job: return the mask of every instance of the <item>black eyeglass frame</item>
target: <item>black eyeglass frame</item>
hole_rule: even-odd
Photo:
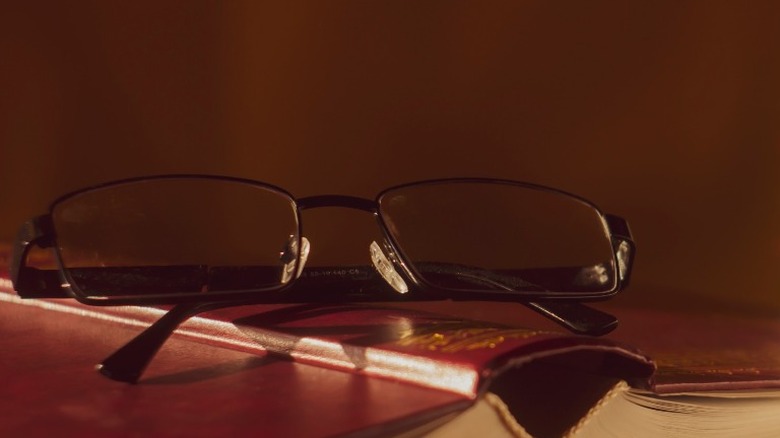
[[[617,327],[617,318],[581,303],[609,299],[628,285],[636,249],[627,221],[619,216],[604,213],[592,202],[571,193],[531,183],[491,178],[454,178],[427,180],[394,186],[380,192],[374,200],[346,195],[317,195],[297,199],[285,190],[273,185],[242,178],[214,175],[176,174],[139,177],[103,183],[65,194],[51,203],[48,213],[29,220],[21,227],[15,240],[10,270],[12,284],[21,298],[73,298],[87,305],[149,305],[178,304],[164,317],[102,363],[101,373],[117,380],[135,382],[161,345],[180,323],[198,313],[218,308],[252,304],[375,302],[452,300],[457,301],[499,301],[520,303],[557,322],[575,333],[593,335],[605,334]],[[295,206],[298,246],[303,236],[302,211],[322,207],[340,207],[364,211],[374,215],[384,238],[391,260],[406,282],[414,285],[407,294],[396,293],[377,275],[368,275],[363,280],[341,278],[325,283],[298,278],[278,287],[271,288],[211,293],[205,298],[203,294],[173,295],[162,297],[124,297],[107,299],[90,297],[80,291],[64,267],[59,249],[56,244],[56,231],[52,221],[52,213],[58,204],[74,196],[118,185],[163,179],[199,179],[224,181],[251,185],[275,192],[288,198]],[[610,290],[595,293],[444,290],[427,283],[408,260],[388,229],[380,211],[380,202],[385,194],[399,189],[427,184],[443,184],[447,183],[476,183],[509,185],[559,194],[580,202],[593,209],[601,218],[611,242],[616,271],[614,285]],[[46,270],[27,266],[27,257],[32,246],[54,249],[56,270]],[[629,254],[621,261],[619,252],[624,244]],[[296,258],[294,268],[297,272],[300,257]]]
[[[556,189],[530,183],[498,179],[478,178],[456,178],[429,180],[398,185],[384,190],[373,200],[345,195],[317,195],[297,199],[287,191],[274,185],[236,177],[189,174],[129,178],[92,186],[63,195],[51,203],[48,214],[31,219],[22,226],[16,237],[10,269],[11,279],[18,294],[23,298],[73,298],[87,305],[148,305],[190,303],[209,301],[250,301],[258,303],[339,302],[339,297],[322,293],[287,293],[296,287],[296,280],[271,288],[213,292],[206,298],[201,294],[173,294],[161,296],[134,296],[103,298],[90,296],[79,290],[62,261],[60,251],[56,244],[56,231],[52,221],[52,212],[59,203],[88,192],[136,182],[172,179],[196,179],[224,181],[250,185],[274,192],[289,199],[295,207],[297,227],[296,243],[300,246],[303,234],[302,211],[322,207],[340,207],[364,211],[374,215],[394,262],[403,274],[403,279],[415,286],[410,294],[377,294],[360,297],[366,301],[386,301],[394,298],[406,301],[427,301],[440,299],[499,301],[556,300],[596,301],[610,298],[628,285],[635,252],[635,246],[628,223],[621,217],[604,213],[593,203],[579,196]],[[618,269],[612,289],[596,292],[546,291],[542,292],[524,291],[443,290],[427,282],[405,255],[403,250],[389,231],[385,220],[380,213],[380,202],[385,194],[396,190],[415,186],[448,183],[475,183],[508,185],[553,193],[581,202],[594,210],[602,219],[612,244],[613,256],[617,266],[619,245],[628,245],[630,255],[623,270]],[[33,245],[54,250],[57,272],[27,267],[27,254]],[[296,259],[295,270],[300,261]]]

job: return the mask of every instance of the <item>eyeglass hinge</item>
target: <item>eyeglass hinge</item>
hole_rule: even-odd
[[[24,298],[62,297],[66,296],[59,283],[59,278],[56,270],[43,270],[27,266],[27,260],[30,249],[33,245],[43,248],[48,248],[54,245],[54,232],[51,217],[47,214],[31,219],[22,226],[17,234],[10,266],[10,277],[15,290]]]

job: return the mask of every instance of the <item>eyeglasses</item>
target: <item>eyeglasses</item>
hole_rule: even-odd
[[[635,249],[627,223],[621,217],[605,214],[587,200],[558,190],[522,182],[487,179],[452,179],[425,181],[393,187],[380,193],[374,200],[338,195],[322,195],[297,199],[283,189],[265,183],[230,177],[199,175],[165,175],[110,182],[65,195],[53,202],[48,213],[24,223],[15,242],[10,279],[22,298],[72,298],[90,305],[140,305],[177,304],[166,316],[102,363],[101,372],[116,380],[135,381],[167,337],[181,322],[200,312],[218,307],[255,303],[358,302],[444,300],[509,301],[522,303],[578,333],[597,335],[610,331],[618,323],[614,317],[580,304],[584,301],[610,298],[628,284]],[[306,265],[310,247],[317,244],[305,238],[300,212],[321,207],[341,207],[366,211],[374,216],[382,237],[370,243],[366,265],[337,268]],[[27,264],[30,247],[52,248],[57,269],[38,269]]]

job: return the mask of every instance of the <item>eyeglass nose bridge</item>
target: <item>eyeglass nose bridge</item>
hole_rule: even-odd
[[[376,215],[378,212],[378,202],[363,198],[345,195],[317,195],[296,200],[299,211],[316,208],[327,207],[336,207],[360,210]],[[398,272],[396,264],[400,265],[403,271],[410,275],[401,262],[392,263],[390,259],[396,260],[395,251],[389,248],[386,248],[390,257],[385,253],[377,242],[373,241],[369,247],[369,252],[372,263],[377,271],[387,283],[398,293],[405,294],[409,290],[407,285],[403,278]],[[387,232],[383,229],[383,233]]]
[[[338,207],[361,210],[371,213],[377,213],[378,209],[377,202],[369,199],[345,195],[319,195],[301,198],[296,201],[299,210],[304,210],[325,207]]]

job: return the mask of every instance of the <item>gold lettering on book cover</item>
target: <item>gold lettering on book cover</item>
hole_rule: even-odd
[[[473,323],[467,324],[460,322],[450,322],[423,327],[417,327],[403,334],[401,338],[395,343],[400,346],[421,348],[432,351],[438,351],[449,353],[482,349],[492,349],[510,339],[524,339],[544,333],[540,331],[525,329],[509,329],[490,327],[474,327]]]

